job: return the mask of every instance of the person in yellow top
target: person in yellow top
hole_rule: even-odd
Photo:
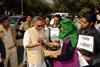
[[[2,40],[4,44],[6,53],[6,57],[4,61],[4,67],[8,67],[8,61],[10,61],[10,66],[13,67],[18,67],[17,58],[17,51],[15,43],[15,35],[16,33],[14,29],[10,27],[10,23],[7,17],[5,16],[0,16],[0,25],[1,23],[0,28],[0,37]]]

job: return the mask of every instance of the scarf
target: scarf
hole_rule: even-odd
[[[71,19],[65,18],[64,17],[60,23],[61,26],[60,27],[59,38],[63,40],[65,42],[66,39],[69,38],[71,39],[71,43],[73,48],[75,48],[77,46],[78,34],[78,30],[74,23]]]

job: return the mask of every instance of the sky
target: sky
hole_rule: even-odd
[[[45,0],[48,1],[50,3],[52,3],[52,0]]]

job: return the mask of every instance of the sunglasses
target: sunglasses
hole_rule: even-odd
[[[43,27],[43,25],[37,25],[37,27]]]

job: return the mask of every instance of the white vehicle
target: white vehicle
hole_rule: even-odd
[[[67,17],[69,13],[54,13],[54,15],[58,15],[58,14],[62,17]]]

